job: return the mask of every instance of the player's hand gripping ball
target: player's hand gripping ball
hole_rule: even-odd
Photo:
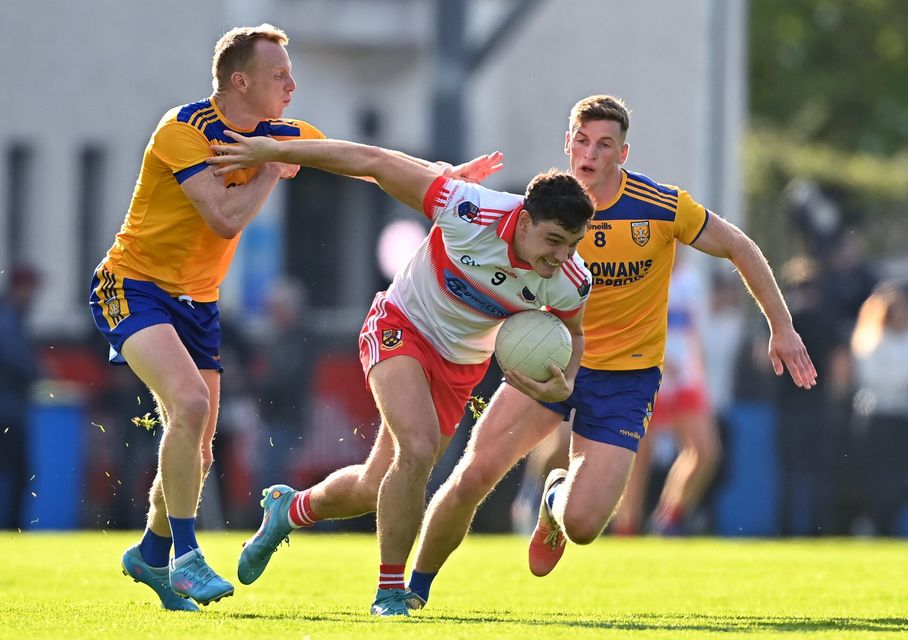
[[[562,321],[551,313],[539,310],[530,310],[515,314],[506,319],[499,329],[495,344],[495,356],[500,367],[504,370],[515,369],[535,380],[543,382],[552,377],[548,366],[553,363],[563,370],[567,365],[572,353],[572,339],[569,331]]]

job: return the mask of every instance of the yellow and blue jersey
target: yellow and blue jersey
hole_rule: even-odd
[[[614,199],[595,214],[587,233],[577,248],[591,274],[593,283],[584,318],[585,348],[581,366],[601,370],[627,370],[661,366],[665,349],[669,286],[675,254],[675,239],[689,245],[700,235],[708,222],[709,212],[682,189],[660,184],[641,174],[623,171],[621,185]]]
[[[231,239],[221,238],[212,231],[181,188],[182,182],[208,167],[205,160],[212,155],[211,143],[234,143],[224,133],[227,129],[248,136],[268,136],[278,139],[323,139],[325,135],[312,125],[300,120],[285,119],[261,121],[251,130],[235,127],[225,117],[212,98],[173,108],[165,114],[154,131],[145,150],[141,168],[128,212],[112,246],[101,264],[104,269],[123,277],[153,282],[173,297],[184,295],[201,302],[217,301],[219,289],[234,255],[240,234]],[[259,168],[249,168],[223,176],[227,186],[244,184],[254,176]]]

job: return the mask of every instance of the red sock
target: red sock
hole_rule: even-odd
[[[296,494],[290,506],[289,515],[291,524],[296,528],[312,526],[321,519],[313,510],[310,503],[310,494],[311,488]]]
[[[380,564],[379,589],[405,589],[404,578],[405,564],[398,565],[394,564]]]
[[[665,510],[662,514],[662,522],[668,525],[673,526],[683,523],[685,516],[685,512],[683,508],[679,506]]]

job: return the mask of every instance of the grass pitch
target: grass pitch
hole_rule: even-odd
[[[282,546],[263,577],[247,588],[236,581],[236,596],[203,608],[199,614],[164,612],[151,590],[120,574],[119,555],[138,538],[138,533],[87,532],[70,534],[0,533],[0,638],[49,638],[71,640],[86,638],[184,638],[314,640],[325,638],[490,638],[728,639],[737,638],[908,638],[908,541],[819,540],[780,541],[695,539],[603,539],[586,548],[569,547],[559,567],[548,578],[534,578],[526,567],[526,540],[508,536],[473,536],[457,551],[435,582],[429,607],[408,619],[375,619],[368,614],[377,576],[377,553],[374,535],[295,533],[290,547]],[[249,532],[201,533],[200,541],[213,568],[233,580],[240,546]]]

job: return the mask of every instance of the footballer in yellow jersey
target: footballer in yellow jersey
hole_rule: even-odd
[[[566,539],[582,545],[597,541],[624,493],[640,439],[644,436],[660,381],[667,321],[668,286],[677,240],[733,263],[760,306],[772,330],[768,353],[777,376],[787,370],[797,386],[809,389],[816,385],[816,372],[767,263],[756,244],[739,229],[697,203],[683,190],[663,185],[622,167],[628,156],[629,112],[621,100],[605,94],[581,99],[572,109],[564,149],[570,160],[572,174],[582,183],[598,210],[578,250],[594,279],[583,322],[585,350],[570,398],[562,403],[540,403],[531,398],[539,383],[515,372],[506,372],[506,378],[472,432],[465,454],[428,506],[410,584],[412,607],[425,605],[434,576],[467,533],[476,508],[501,477],[565,419],[573,415],[568,469],[553,469],[545,480],[538,518],[528,551],[530,573],[543,577],[553,570],[564,553]]]
[[[685,191],[657,183],[644,175],[622,170],[619,190],[611,202],[597,211],[578,250],[593,277],[593,289],[587,308],[584,325],[586,344],[582,365],[594,369],[625,370],[661,366],[665,347],[669,284],[675,255],[676,239],[688,245],[695,240],[708,223],[708,212]]]
[[[166,113],[153,133],[145,150],[142,165],[127,215],[113,245],[102,263],[103,269],[121,276],[154,282],[172,296],[184,295],[202,303],[218,300],[218,289],[227,272],[241,234],[228,239],[218,236],[200,215],[181,187],[182,182],[208,167],[205,161],[211,154],[210,145],[218,142],[231,143],[223,131],[230,130],[252,136],[268,136],[278,139],[323,139],[325,135],[309,123],[291,119],[262,121],[251,131],[231,124],[220,111],[215,100],[211,98],[172,109]],[[225,186],[241,185],[251,179],[257,168],[234,172],[224,177]]]
[[[196,603],[205,605],[232,595],[235,587],[209,567],[195,537],[195,519],[202,486],[213,461],[212,441],[216,430],[220,396],[220,340],[218,289],[229,267],[241,232],[257,214],[280,179],[294,177],[299,167],[275,163],[250,172],[217,177],[206,163],[212,141],[228,141],[226,130],[279,138],[322,138],[321,132],[305,122],[280,119],[296,88],[286,47],[287,34],[270,24],[230,29],[216,44],[212,60],[213,92],[210,98],[172,109],[164,115],[148,142],[126,219],[112,247],[93,274],[89,302],[96,325],[109,343],[111,362],[128,365],[152,392],[163,431],[157,469],[149,494],[147,526],[140,542],[126,550],[120,561],[125,574],[153,589],[165,609],[197,611]]]

